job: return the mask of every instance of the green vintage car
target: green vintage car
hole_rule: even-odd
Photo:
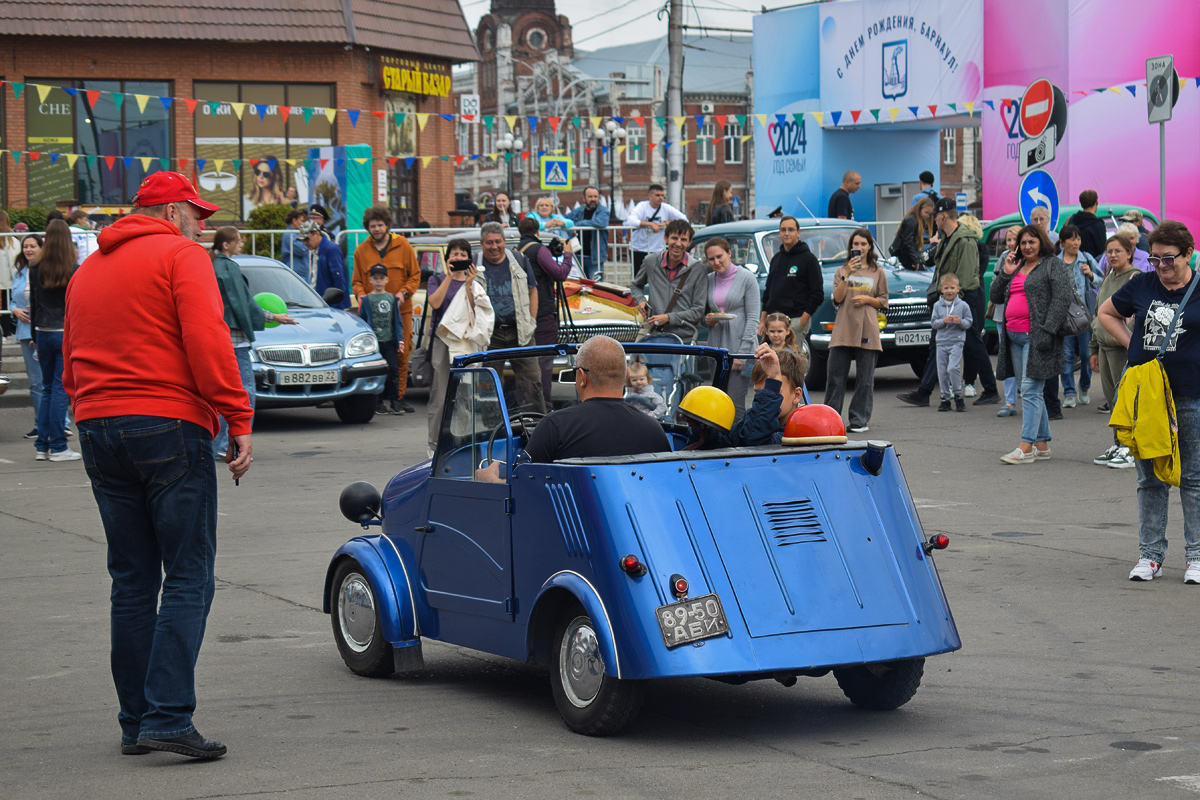
[[[926,296],[932,272],[903,269],[884,252],[876,254],[887,275],[890,308],[882,315],[880,367],[908,363],[919,377],[924,369],[932,330]],[[828,349],[836,312],[832,300],[833,272],[847,260],[847,242],[857,225],[844,219],[824,218],[799,218],[800,236],[817,258],[824,277],[825,300],[812,317],[810,332],[810,362],[806,384],[810,390],[824,390],[826,381]],[[756,219],[703,227],[695,236],[690,251],[702,254],[706,240],[719,236],[730,242],[733,263],[743,265],[756,274],[761,292],[764,288],[771,259],[780,246],[777,219]]]

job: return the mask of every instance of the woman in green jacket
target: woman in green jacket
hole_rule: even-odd
[[[268,320],[283,324],[296,324],[295,320],[284,314],[274,314],[264,311],[251,297],[247,280],[233,257],[242,251],[242,238],[237,228],[226,226],[217,230],[212,245],[212,255],[214,270],[224,305],[224,320],[229,328],[243,386],[247,390],[252,410],[255,405],[255,383],[250,355],[250,349],[255,338],[253,332],[264,330]],[[218,433],[213,442],[214,456],[227,461],[226,455],[228,439],[228,426],[224,418],[220,416]]]

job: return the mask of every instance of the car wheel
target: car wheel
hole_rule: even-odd
[[[330,601],[332,624],[335,641],[345,663],[355,673],[368,677],[386,677],[394,674],[393,650],[382,634],[382,627],[374,591],[360,564],[353,559],[346,559],[339,565],[334,577]]]
[[[855,705],[875,710],[893,710],[903,705],[911,699],[919,686],[923,674],[924,658],[880,664],[864,665],[833,670],[836,679],[844,694]]]
[[[342,422],[349,424],[364,424],[369,422],[374,418],[376,405],[379,399],[377,395],[369,394],[357,394],[339,399],[334,402],[335,411]]]
[[[805,384],[810,391],[822,391],[826,388],[827,378],[827,351],[812,349],[810,357],[808,371],[805,378]]]
[[[555,703],[566,725],[577,733],[594,736],[605,736],[620,732],[638,715],[644,696],[644,686],[641,682],[617,679],[607,675],[600,653],[596,634],[590,618],[578,608],[563,617],[556,629],[552,652],[551,685]]]

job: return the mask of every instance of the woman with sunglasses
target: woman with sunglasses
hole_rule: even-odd
[[[285,204],[284,194],[281,187],[282,177],[279,168],[279,162],[274,155],[266,155],[252,166],[253,183],[245,197],[246,206],[245,211],[247,219],[251,211],[262,205],[274,205]]]
[[[1168,334],[1161,362],[1173,393],[1178,434],[1178,456],[1186,566],[1184,584],[1200,584],[1200,324],[1200,292],[1192,291],[1196,278],[1190,264],[1195,247],[1193,236],[1184,224],[1166,219],[1149,236],[1151,273],[1136,274],[1099,307],[1098,317],[1102,326],[1120,344],[1128,348],[1128,362],[1132,367],[1156,359]],[[1145,582],[1160,576],[1167,546],[1167,529],[1170,486],[1156,477],[1152,460],[1136,460],[1139,558],[1128,579]],[[1132,333],[1126,326],[1126,319],[1134,317]]]

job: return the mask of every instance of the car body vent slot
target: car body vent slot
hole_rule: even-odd
[[[547,488],[563,540],[567,555],[573,557],[590,558],[590,549],[576,501],[570,485],[563,483],[549,483]]]
[[[822,542],[826,539],[820,518],[810,498],[800,498],[795,500],[778,502],[767,502],[762,504],[763,511],[774,540],[778,546]]]

